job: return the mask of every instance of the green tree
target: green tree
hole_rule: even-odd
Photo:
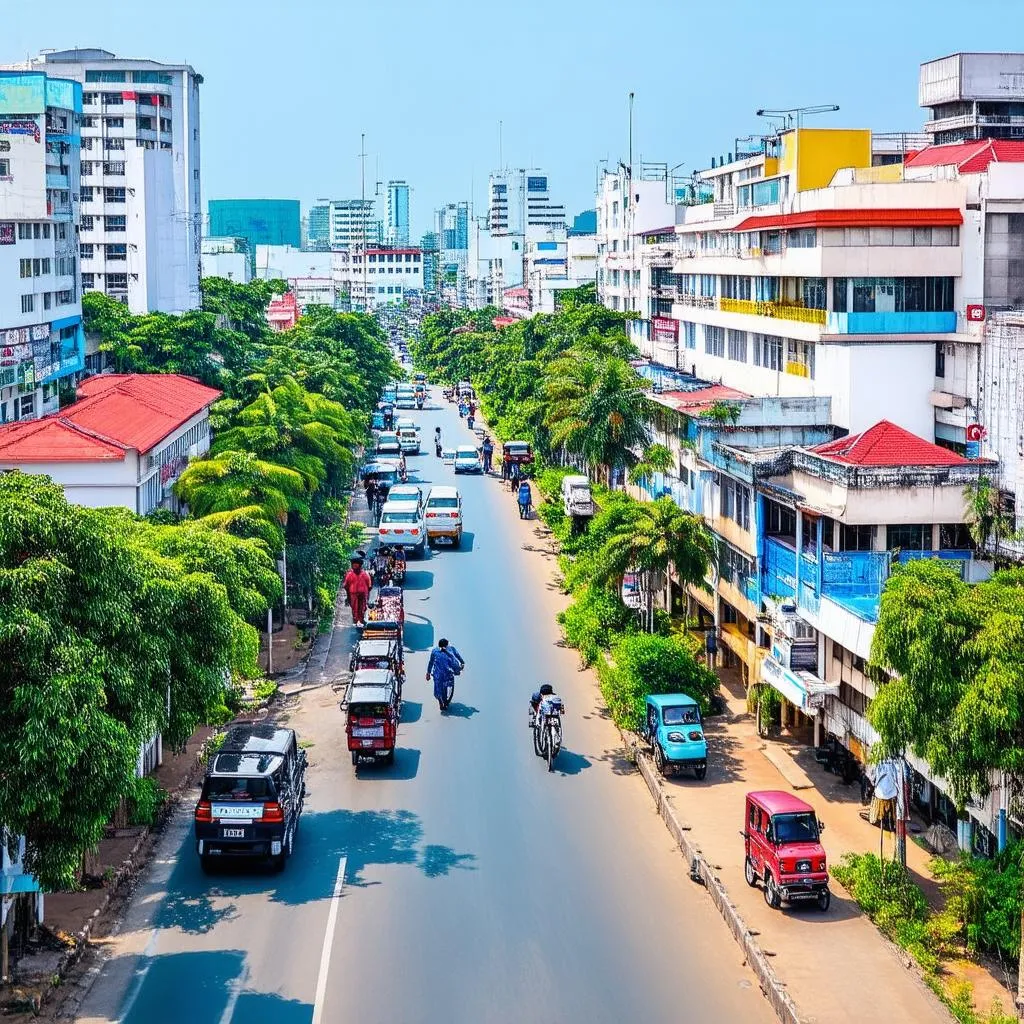
[[[676,457],[669,448],[661,444],[654,443],[648,446],[645,450],[641,459],[630,468],[629,478],[632,483],[637,484],[649,479],[658,473],[667,473],[676,467]]]
[[[96,844],[119,801],[134,791],[134,771],[140,743],[155,731],[162,730],[171,746],[181,744],[221,701],[226,676],[251,647],[252,632],[232,609],[227,590],[201,558],[162,552],[151,546],[151,531],[162,529],[115,510],[92,510],[68,504],[60,488],[44,477],[12,473],[0,475],[0,819],[11,832],[27,836],[27,865],[48,889],[74,885],[84,850]]]
[[[1000,541],[1012,535],[1014,526],[1012,517],[1006,511],[999,488],[988,476],[981,475],[976,483],[968,485],[963,491],[965,503],[964,517],[970,531],[971,537],[979,551],[985,552],[991,541],[998,557]]]

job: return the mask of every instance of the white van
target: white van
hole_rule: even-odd
[[[588,478],[582,475],[570,475],[563,478],[561,488],[564,514],[569,517],[587,517],[595,515],[595,508]]]
[[[463,513],[460,493],[457,488],[449,486],[435,486],[430,490],[425,507],[425,519],[427,540],[429,544],[450,544],[456,547],[461,543],[463,528]]]
[[[397,432],[401,451],[406,454],[420,454],[420,444],[419,433],[415,426],[400,426]]]

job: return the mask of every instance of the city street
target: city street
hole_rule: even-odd
[[[577,672],[577,653],[561,647],[554,615],[560,598],[541,573],[546,561],[522,558],[522,546],[537,543],[533,526],[519,521],[513,497],[494,479],[460,475],[466,530],[461,550],[441,549],[421,562],[410,561],[406,589],[407,686],[395,765],[352,770],[336,696],[326,684],[289,702],[285,716],[309,751],[308,797],[293,856],[282,876],[245,866],[206,878],[192,849],[190,805],[171,823],[78,1019],[90,1022],[330,1022],[535,1021],[769,1021],[773,1016],[717,913],[696,886],[636,774],[620,758],[618,733],[599,710],[590,678]],[[565,746],[551,775],[533,753],[527,722],[527,696],[543,680],[552,681],[566,701]],[[435,388],[432,408],[416,414],[427,454],[409,458],[412,479],[426,484],[454,479],[432,454],[433,428],[440,423],[446,444],[467,443],[471,435]],[[424,679],[427,653],[442,635],[449,638],[467,660],[449,714],[441,716]],[[353,635],[346,611],[337,627],[327,672],[343,672]]]

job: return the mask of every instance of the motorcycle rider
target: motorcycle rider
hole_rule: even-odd
[[[446,638],[441,638],[431,652],[428,662],[426,677],[427,682],[433,679],[433,696],[438,701],[440,712],[447,710],[447,686],[454,683],[454,678],[465,668],[465,661],[454,646],[450,645]]]
[[[530,699],[530,706],[529,725],[532,729],[536,723],[536,718],[539,713],[542,702],[554,698],[561,700],[556,694],[553,686],[549,683],[544,683],[532,695]]]

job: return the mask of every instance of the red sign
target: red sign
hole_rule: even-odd
[[[968,424],[965,430],[965,439],[969,442],[979,442],[985,439],[987,435],[987,431],[985,427],[976,423]]]
[[[662,343],[673,344],[677,341],[679,324],[677,320],[670,318],[652,317],[652,340],[656,343]]]
[[[971,304],[966,306],[966,319],[970,322],[984,322],[986,318],[986,306],[979,304]]]

